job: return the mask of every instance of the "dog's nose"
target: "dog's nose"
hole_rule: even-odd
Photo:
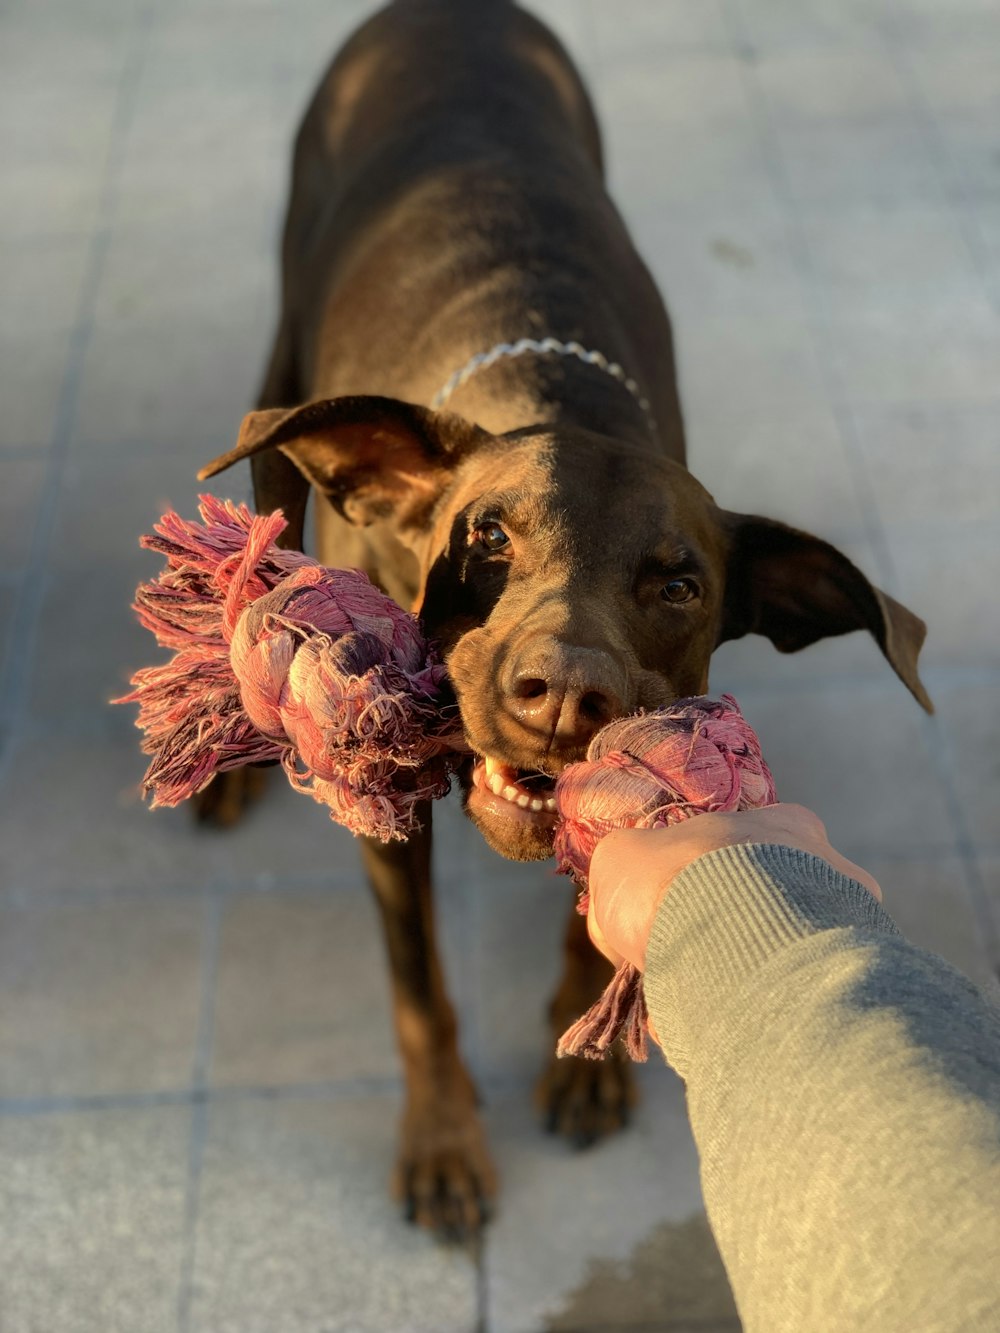
[[[562,746],[584,746],[602,726],[625,711],[625,675],[608,653],[601,650],[559,645],[523,654],[511,664],[504,692],[507,710],[526,728]]]

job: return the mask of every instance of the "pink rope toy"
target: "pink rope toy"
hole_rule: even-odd
[[[415,828],[418,803],[446,794],[463,739],[457,707],[442,700],[446,674],[412,616],[379,591],[361,571],[325,569],[301,553],[279,549],[272,543],[287,525],[281,513],[256,517],[248,508],[203,495],[200,506],[203,523],[186,522],[170,511],[140,543],[166,556],[167,567],[154,581],[138,586],[134,607],[141,621],[174,656],[167,663],[138,671],[131,679],[134,690],[116,702],[138,702],[144,752],[153,756],[142,783],[154,806],[174,806],[204,788],[216,774],[254,762],[280,761],[292,785],[330,807],[332,817],[356,834],[403,839]]]
[[[577,911],[588,913],[587,883],[591,858],[599,840],[613,829],[665,827],[702,813],[751,809],[774,803],[777,798],[772,775],[762,755],[758,739],[732,697],[724,694],[719,702],[703,698],[682,699],[664,710],[619,719],[606,725],[591,741],[586,761],[568,766],[556,782],[556,799],[560,818],[555,837],[555,852],[561,871],[573,875],[581,890]],[[648,1017],[640,972],[628,962],[621,964],[599,1001],[561,1036],[556,1053],[603,1059],[620,1035],[632,1060],[645,1061],[648,1053]]]
[[[216,774],[253,762],[279,761],[294,787],[330,807],[331,817],[357,834],[403,840],[416,828],[418,803],[447,794],[454,768],[467,751],[457,706],[448,698],[446,670],[422,634],[418,621],[375,587],[361,571],[324,568],[303,554],[273,545],[287,524],[280,512],[257,517],[248,508],[202,495],[200,524],[168,512],[140,544],[166,556],[167,567],[152,581],[138,586],[134,607],[141,621],[173,655],[169,662],[135,672],[132,692],[114,702],[137,702],[144,752],[152,756],[142,785],[153,806],[175,806],[207,785]],[[557,780],[555,853],[561,871],[572,875],[581,889],[578,910],[586,914],[588,865],[598,840],[614,828],[659,828],[702,812],[754,808],[776,801],[775,787],[754,733],[729,695],[718,701],[686,698],[663,710],[612,721],[593,738],[585,761],[568,766]],[[640,973],[623,963],[598,1003],[561,1037],[557,1053],[602,1059],[621,1035],[633,1060],[646,1060],[648,1023]]]

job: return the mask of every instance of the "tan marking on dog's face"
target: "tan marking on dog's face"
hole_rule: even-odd
[[[679,465],[649,458],[611,439],[578,432],[498,439],[495,447],[464,462],[439,511],[424,558],[423,615],[429,634],[440,642],[459,702],[469,745],[480,759],[469,765],[464,780],[467,810],[494,849],[517,860],[549,856],[554,821],[548,787],[507,783],[503,772],[555,774],[585,754],[586,740],[567,741],[533,732],[511,711],[508,679],[514,666],[536,654],[589,649],[605,677],[615,682],[616,713],[661,706],[681,696],[703,692],[721,617],[725,553],[715,505],[708,493]]]

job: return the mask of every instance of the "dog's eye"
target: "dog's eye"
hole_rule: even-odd
[[[672,580],[663,586],[660,594],[663,600],[673,604],[683,603],[691,600],[697,596],[698,591],[697,586],[691,578],[678,578]]]
[[[506,532],[498,523],[485,523],[476,528],[473,535],[475,540],[479,542],[485,549],[491,552],[501,551],[510,545],[510,540]]]

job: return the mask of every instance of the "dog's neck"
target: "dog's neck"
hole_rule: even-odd
[[[619,362],[613,360],[599,349],[549,335],[543,338],[523,337],[513,341],[502,341],[472,355],[449,375],[429,404],[436,409],[449,408],[462,411],[498,435],[536,425],[573,425],[608,434],[617,434],[654,444],[660,436],[651,406],[640,385]]]
[[[635,379],[629,376],[619,363],[610,360],[599,350],[586,348],[577,341],[564,342],[550,335],[542,339],[524,337],[515,342],[500,342],[485,352],[477,353],[452,374],[433,399],[431,406],[436,409],[444,407],[453,394],[475,375],[500,360],[518,358],[525,355],[574,357],[579,361],[607,375],[620,384],[633,398],[641,409],[653,435],[658,431],[649,402]]]

